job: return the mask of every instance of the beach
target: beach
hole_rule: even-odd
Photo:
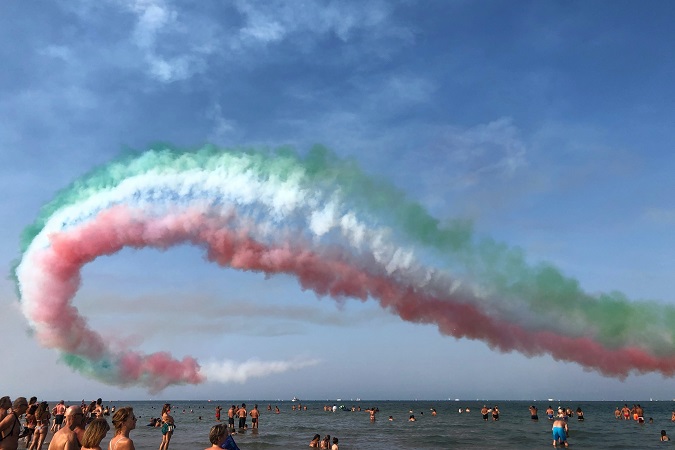
[[[215,419],[215,409],[219,404],[223,409],[220,423],[227,423],[227,409],[233,404],[245,403],[250,407],[257,403],[261,412],[259,431],[249,429],[234,436],[239,447],[243,450],[282,448],[291,449],[306,449],[313,434],[337,436],[341,450],[360,449],[440,449],[455,448],[482,449],[495,448],[517,449],[552,448],[551,423],[546,417],[545,411],[549,404],[556,410],[559,406],[584,409],[585,420],[579,423],[576,418],[570,419],[570,447],[583,448],[659,448],[664,445],[659,439],[661,429],[675,436],[675,425],[670,419],[675,403],[670,401],[613,401],[601,402],[569,401],[502,401],[498,400],[350,401],[311,401],[303,402],[256,400],[181,401],[164,400],[151,401],[104,401],[104,405],[132,406],[138,418],[137,428],[130,433],[137,449],[157,449],[161,440],[160,429],[146,426],[151,417],[158,417],[164,402],[173,404],[172,413],[177,425],[169,448],[177,450],[203,449],[209,446],[208,435],[210,427],[217,423]],[[613,411],[624,404],[642,403],[647,423],[639,424],[634,421],[615,420]],[[500,421],[483,421],[480,410],[484,403],[488,407],[499,406]],[[528,409],[529,405],[535,405],[539,410],[539,421],[532,422]],[[375,422],[371,422],[365,408],[379,407]],[[344,406],[346,410],[324,412],[324,405]],[[280,414],[267,410],[267,405],[279,406]],[[292,410],[292,405],[307,405],[307,410]],[[106,449],[112,435],[112,430],[102,443]],[[411,409],[416,418],[415,422],[408,422]],[[432,416],[431,409],[437,410],[437,416]],[[361,411],[349,411],[353,406]],[[651,416],[653,423],[647,422]]]

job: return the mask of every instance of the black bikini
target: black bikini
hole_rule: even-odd
[[[16,413],[14,412],[11,413],[15,416],[15,420],[10,431],[7,435],[3,436],[0,436],[0,441],[9,436],[13,435],[13,431],[16,425],[19,421],[19,419]]]

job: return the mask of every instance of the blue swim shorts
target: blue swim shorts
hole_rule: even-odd
[[[560,439],[561,443],[566,441],[566,435],[563,427],[554,427],[552,430],[553,441]]]

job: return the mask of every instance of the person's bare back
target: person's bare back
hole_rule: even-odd
[[[77,435],[74,430],[69,427],[63,427],[54,434],[49,445],[48,450],[80,450],[80,444]]]

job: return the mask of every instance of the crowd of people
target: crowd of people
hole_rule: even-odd
[[[242,430],[248,430],[247,417],[251,416],[251,425],[254,430],[258,429],[260,414],[257,403],[249,412],[245,403],[243,403],[239,406],[233,404],[228,410],[228,428],[233,429],[235,428],[235,418],[238,418],[238,428]],[[217,406],[215,412],[216,421],[220,421],[222,408]]]
[[[136,417],[131,406],[117,409],[102,406],[102,398],[87,404],[83,400],[81,404],[66,406],[63,400],[57,403],[52,409],[47,401],[38,402],[36,397],[31,397],[29,401],[24,397],[18,397],[12,402],[9,396],[0,398],[0,450],[17,450],[22,442],[28,450],[42,450],[49,433],[52,434],[47,450],[101,450],[101,442],[107,435],[111,428],[105,417],[112,415],[112,422],[114,433],[109,446],[109,450],[135,450],[134,444],[129,434],[136,426]],[[162,413],[162,440],[159,450],[168,450],[172,432],[175,425],[170,414],[170,405],[165,403]]]
[[[83,401],[80,405],[66,405],[63,399],[51,408],[46,401],[38,402],[36,396],[28,400],[24,397],[19,397],[12,402],[9,396],[0,398],[0,450],[17,450],[22,442],[28,450],[42,450],[49,433],[53,434],[48,444],[48,450],[101,450],[101,443],[112,428],[105,417],[112,415],[112,425],[115,431],[107,450],[135,450],[134,442],[129,433],[136,428],[137,419],[132,407],[103,407],[101,398],[88,404]],[[240,450],[233,437],[236,433],[235,418],[238,418],[238,429],[247,430],[247,417],[251,417],[251,425],[254,430],[258,428],[260,414],[257,403],[249,412],[244,402],[240,406],[232,405],[228,411],[228,424],[214,424],[209,433],[210,449]],[[161,427],[162,436],[158,450],[168,450],[176,424],[171,412],[171,404],[167,403],[162,406],[161,417],[151,418],[147,426]],[[327,435],[323,440],[318,434],[309,447],[334,450],[339,450],[338,438]],[[216,409],[216,421],[220,421],[222,409],[219,405]],[[277,406],[275,412],[280,412]]]
[[[338,444],[339,440],[336,436],[332,438],[332,446],[331,443],[331,435],[326,435],[322,440],[320,434],[315,434],[309,444],[309,447],[314,448],[326,449],[331,450],[339,450],[339,446]]]
[[[65,406],[64,402],[59,402],[51,411],[47,402],[38,402],[34,397],[29,401],[24,397],[17,397],[8,408],[8,399],[4,396],[0,406],[0,448],[4,450],[17,450],[22,439],[28,449],[41,449],[49,432],[53,433],[48,448],[50,450],[101,450],[100,444],[110,430],[110,426],[103,416],[103,410],[97,410],[97,405],[83,407],[79,405]],[[116,450],[134,450],[133,442],[129,437],[129,432],[134,429],[136,420],[131,407],[125,407],[116,411],[112,417],[115,433],[110,446]],[[48,424],[53,412],[54,422],[50,428]],[[22,428],[21,420],[23,415],[25,422]]]
[[[136,426],[136,417],[132,407],[119,408],[103,406],[100,398],[88,404],[84,402],[67,406],[63,400],[50,407],[49,403],[32,397],[28,400],[24,397],[19,397],[12,401],[9,396],[0,397],[0,450],[17,450],[22,442],[28,450],[41,450],[47,441],[49,450],[101,450],[101,442],[112,429],[106,417],[112,415],[112,425],[114,431],[108,450],[136,450],[130,433]],[[251,410],[244,403],[229,407],[227,424],[217,424],[212,427],[209,434],[212,449],[218,448],[232,450],[240,450],[233,437],[236,433],[235,418],[240,431],[248,429],[247,418],[251,417],[251,425],[254,430],[258,428],[260,414],[257,403]],[[550,404],[544,413],[551,424],[553,446],[568,446],[569,421],[575,418],[580,422],[585,420],[584,411],[579,407],[575,410],[559,406],[556,412]],[[171,413],[171,404],[165,403],[162,408],[160,417],[152,418],[147,426],[160,427],[162,435],[159,450],[168,450],[176,424]],[[617,408],[614,413],[617,420],[633,421],[640,424],[645,423],[644,410],[638,403],[630,407],[626,404]],[[332,450],[339,450],[339,441],[337,437],[315,434],[308,447]],[[347,411],[364,411],[369,413],[372,422],[380,408],[343,407],[325,405],[323,410],[328,412]],[[497,405],[489,408],[484,404],[480,414],[484,420],[499,421],[500,411]],[[531,421],[539,421],[538,408],[532,404],[528,408]],[[660,440],[665,441],[671,440],[665,430],[661,430]],[[216,406],[216,421],[220,423],[222,407]],[[293,410],[306,412],[307,406],[293,405]],[[411,408],[409,421],[413,422],[417,420]],[[459,413],[469,413],[470,409],[459,408]],[[438,412],[431,407],[431,415],[435,416]],[[675,423],[675,410],[670,420]],[[272,412],[272,406],[268,405],[268,411]],[[275,407],[275,413],[279,414],[279,408]],[[653,424],[653,419],[649,418],[648,422]],[[389,415],[389,421],[395,420]]]
[[[629,408],[626,403],[622,408],[617,407],[614,413],[616,419],[631,420],[631,419],[639,422],[640,423],[644,423],[644,409],[638,404],[634,404]],[[675,411],[674,413],[673,413],[675,418]]]

